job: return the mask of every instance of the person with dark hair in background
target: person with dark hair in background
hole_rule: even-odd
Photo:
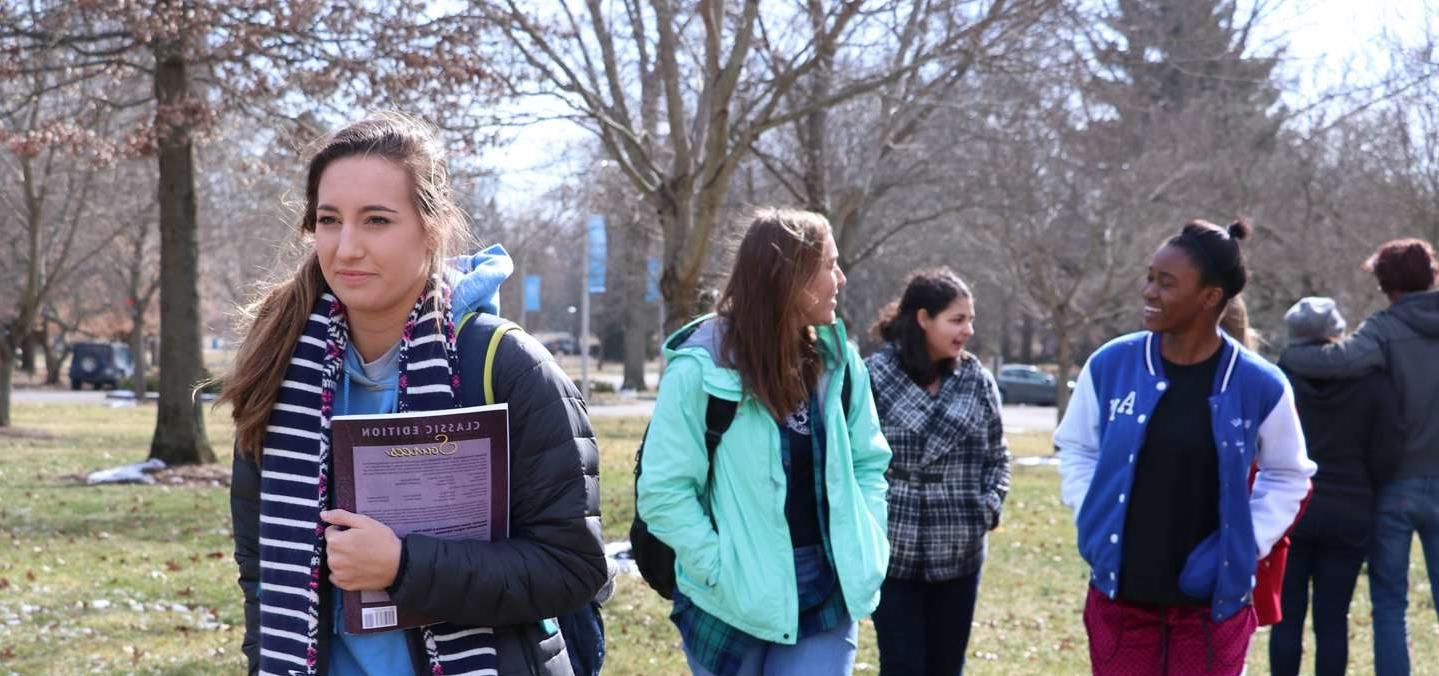
[[[890,566],[874,618],[882,676],[960,674],[963,670],[989,531],[997,527],[1010,484],[1009,451],[1004,435],[996,380],[964,346],[974,333],[975,307],[970,289],[952,270],[939,269],[916,273],[909,280],[900,299],[885,309],[873,332],[887,344],[867,360],[882,430],[894,453],[889,470],[889,510]]]
[[[1438,267],[1432,246],[1419,239],[1400,239],[1384,243],[1366,263],[1391,305],[1371,315],[1349,338],[1320,345],[1293,346],[1284,353],[1284,366],[1293,374],[1317,379],[1355,378],[1376,370],[1387,371],[1397,390],[1404,432],[1403,450],[1392,478],[1379,488],[1368,554],[1370,593],[1373,606],[1375,667],[1378,676],[1410,674],[1407,640],[1408,573],[1412,541],[1417,531],[1423,551],[1432,595],[1439,604],[1439,417],[1433,414],[1435,402],[1439,400],[1439,291],[1434,290]]]
[[[890,554],[886,533],[885,471],[891,455],[875,413],[866,366],[836,316],[837,296],[845,281],[829,224],[821,215],[803,211],[768,209],[756,213],[744,236],[716,314],[698,318],[665,340],[666,362],[637,480],[637,509],[652,534],[674,550],[675,585],[672,618],[679,631],[689,667],[696,675],[748,675],[849,674],[853,668],[859,620],[874,612]],[[720,425],[716,412],[728,408],[729,420]],[[711,457],[706,438],[720,435]]]
[[[1251,596],[1257,565],[1293,522],[1316,466],[1308,459],[1288,380],[1274,367],[1217,328],[1227,303],[1244,289],[1248,276],[1239,242],[1251,232],[1244,221],[1225,228],[1194,220],[1154,252],[1143,293],[1146,330],[1117,338],[1096,351],[1083,367],[1070,406],[1053,437],[1061,460],[1061,499],[1075,510],[1080,554],[1092,568],[1084,617],[1095,674],[1241,674],[1256,622]],[[1259,468],[1251,493],[1247,479],[1253,462]]]
[[[1310,455],[1319,465],[1309,506],[1291,534],[1291,548],[1283,585],[1283,619],[1271,632],[1269,650],[1272,674],[1293,676],[1299,674],[1310,582],[1313,586],[1313,617],[1316,676],[1345,674],[1348,657],[1348,610],[1372,528],[1375,491],[1392,473],[1402,447],[1397,394],[1386,373],[1372,372],[1357,379],[1314,379],[1285,371],[1291,382]],[[1344,334],[1345,322],[1331,298],[1311,297],[1299,300],[1285,315],[1291,346],[1331,343]],[[1279,367],[1287,368],[1283,356]]]

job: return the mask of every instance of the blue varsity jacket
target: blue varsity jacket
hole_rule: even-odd
[[[1209,401],[1215,447],[1220,459],[1219,528],[1190,553],[1179,579],[1180,590],[1191,597],[1210,598],[1212,619],[1221,622],[1251,603],[1257,563],[1292,524],[1316,467],[1308,457],[1290,385],[1277,367],[1222,333],[1221,360]],[[1149,418],[1169,385],[1162,368],[1159,334],[1144,331],[1119,337],[1096,351],[1084,366],[1065,415],[1053,437],[1061,460],[1061,497],[1075,512],[1080,554],[1091,567],[1091,585],[1112,599],[1117,597],[1122,559],[1126,503],[1133,480],[1136,459],[1145,441]],[[1257,462],[1259,470],[1251,491],[1247,480],[1250,464]]]

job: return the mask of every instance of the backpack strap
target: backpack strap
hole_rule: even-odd
[[[706,423],[705,440],[709,460],[712,465],[715,454],[723,436],[732,424],[737,412],[737,402],[708,395],[705,419]]]
[[[497,403],[493,385],[493,369],[495,357],[504,335],[509,332],[522,329],[515,323],[498,317],[475,319],[479,313],[471,312],[463,316],[456,328],[456,344],[460,344],[461,337],[466,335],[464,329],[473,324],[479,325],[478,332],[471,340],[481,340],[485,346],[484,356],[478,375],[472,366],[467,368],[462,359],[461,368],[462,388],[467,396],[463,397],[467,405],[476,405],[475,401],[480,398],[468,395],[480,394],[471,389],[476,382],[482,385],[483,403],[487,405]]]
[[[712,468],[715,453],[722,438],[732,424],[737,412],[737,402],[707,395],[705,440],[708,457]],[[847,419],[851,415],[853,382],[850,370],[846,366],[841,393],[843,410]]]
[[[709,494],[714,482],[714,464],[716,452],[724,434],[730,427],[736,415],[738,402],[719,398],[712,395],[707,395],[705,440],[708,464],[705,491]],[[709,517],[712,525],[718,530],[712,507],[709,511]]]

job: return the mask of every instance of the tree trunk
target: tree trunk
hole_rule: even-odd
[[[1067,327],[1057,322],[1055,327],[1057,375],[1056,380],[1056,402],[1057,414],[1056,422],[1062,420],[1067,408],[1071,395],[1068,385],[1073,352],[1070,333]]]
[[[192,124],[184,112],[189,100],[183,37],[158,42],[155,47],[156,130],[158,135],[158,153],[161,254],[160,270],[164,270],[160,291],[161,375],[157,421],[149,456],[173,465],[215,462],[215,456],[206,436],[202,407],[193,389],[203,375],[199,312],[197,223],[193,155],[190,133]]]
[[[129,342],[134,368],[131,387],[137,398],[137,402],[142,404],[146,401],[148,360],[145,353],[143,310],[137,305],[135,311],[132,312],[132,324],[129,334]]]
[[[1033,317],[1026,313],[1022,317],[1021,325],[1020,342],[1021,362],[1028,364],[1033,364],[1035,360],[1034,348],[1035,336],[1035,323]]]
[[[60,334],[51,338],[49,334],[49,321],[46,321],[45,326],[46,339],[43,346],[46,362],[46,370],[45,385],[58,385],[62,372],[62,365],[69,351],[64,342],[66,333],[62,327]]]
[[[665,335],[671,334],[700,315],[713,310],[702,298],[702,290],[697,280],[692,282],[682,279],[676,272],[674,263],[666,261],[661,280],[661,289],[665,305]]]
[[[43,197],[34,174],[32,164],[28,157],[22,157],[19,163],[21,170],[21,184],[24,196],[27,256],[26,280],[18,302],[17,315],[11,325],[0,327],[6,331],[0,338],[0,372],[0,390],[0,427],[10,426],[10,396],[15,366],[14,350],[27,342],[38,311],[42,285],[42,253],[40,235],[43,213]]]
[[[1012,361],[1013,353],[1013,342],[1012,338],[1013,330],[1012,312],[1013,304],[1012,298],[1002,303],[1000,321],[998,322],[1000,333],[1000,354],[1002,363]]]
[[[797,136],[801,144],[802,178],[805,193],[806,209],[832,218],[830,211],[828,126],[829,106],[818,105],[813,111],[797,122]],[[820,102],[830,97],[833,77],[832,69],[836,49],[833,41],[827,38],[825,5],[818,0],[809,0],[807,8],[818,57],[818,64],[812,76],[808,93],[810,102]],[[842,228],[844,224],[832,222],[832,228]]]
[[[698,316],[714,309],[703,297],[702,281],[704,261],[702,257],[687,264],[685,253],[687,247],[703,245],[690,240],[712,237],[713,220],[705,222],[708,227],[697,227],[702,216],[686,193],[690,189],[687,185],[675,190],[667,189],[649,196],[649,202],[655,206],[662,233],[662,269],[660,289],[665,307],[664,335],[669,335]]]
[[[134,367],[131,382],[131,390],[135,393],[137,402],[141,404],[146,403],[148,366],[150,362],[146,353],[145,331],[146,325],[145,319],[148,307],[153,297],[155,286],[145,290],[145,251],[150,231],[149,225],[142,222],[132,243],[131,260],[127,274],[129,288],[127,301],[131,322],[129,342]]]
[[[0,428],[11,427],[11,391],[14,365],[13,348],[8,340],[0,336],[0,360]]]
[[[627,297],[622,303],[623,348],[624,360],[622,390],[644,391],[648,388],[645,379],[645,365],[647,358],[647,346],[652,316],[644,299],[648,285],[648,267],[645,260],[649,249],[649,243],[641,223],[629,222],[624,236],[623,269],[622,274],[626,277]]]
[[[21,364],[20,369],[32,378],[37,370],[36,361],[36,335],[32,332],[27,332],[24,338],[21,342]]]

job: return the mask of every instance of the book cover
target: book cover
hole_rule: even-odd
[[[508,405],[504,404],[443,410],[386,414],[337,416],[332,419],[332,448],[335,506],[373,518],[389,526],[400,537],[417,532],[439,538],[497,541],[508,537],[509,473]],[[421,626],[438,621],[399,607],[384,591],[343,592],[344,629],[351,634],[366,634]]]

